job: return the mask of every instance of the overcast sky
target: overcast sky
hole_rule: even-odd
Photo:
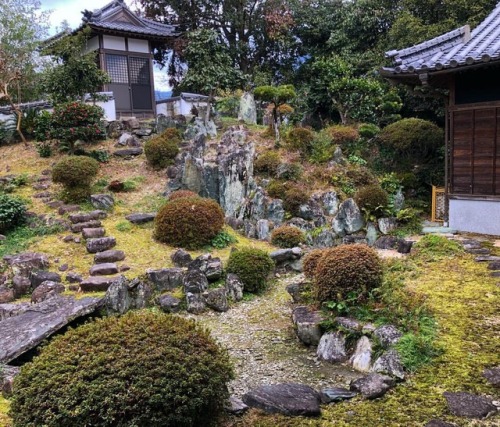
[[[56,30],[65,19],[67,21],[71,28],[76,28],[81,24],[82,16],[81,12],[86,9],[92,11],[101,8],[110,2],[112,0],[87,0],[83,1],[79,0],[41,0],[41,6],[43,10],[51,10],[50,21],[51,27],[50,31],[51,35],[55,34]],[[154,70],[155,90],[169,90],[169,88],[165,71],[161,72],[156,66]],[[124,0],[130,6],[132,4],[132,0]]]

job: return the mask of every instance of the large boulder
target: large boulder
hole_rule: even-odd
[[[269,413],[278,413],[290,416],[315,416],[320,415],[320,406],[321,398],[318,392],[306,385],[289,383],[287,384],[264,385],[247,393],[243,397],[243,402],[247,405],[251,407],[257,408]]]
[[[50,298],[54,297],[55,295],[63,293],[65,291],[65,287],[60,283],[48,280],[36,287],[31,296],[31,303],[38,303]]]
[[[239,120],[243,120],[246,124],[257,124],[257,111],[253,93],[248,92],[244,92],[240,99],[238,118]]]
[[[212,289],[207,292],[205,296],[205,301],[207,306],[215,311],[220,312],[225,312],[229,310],[227,295],[227,290],[224,288],[218,288],[216,289]]]
[[[186,293],[201,294],[208,289],[208,281],[204,273],[199,270],[190,270],[184,275],[183,282],[184,292]]]
[[[167,313],[175,313],[179,311],[180,309],[181,300],[168,294],[167,294],[159,296],[158,299],[158,305],[160,306],[161,310]]]
[[[16,255],[12,255],[4,256],[3,260],[4,259],[10,267],[14,275],[18,275],[28,277],[32,271],[39,270],[44,270],[48,268],[49,264],[48,258],[45,254],[39,253],[25,252]]]
[[[12,302],[15,298],[14,291],[10,288],[7,287],[1,284],[0,289],[0,304],[3,304]]]
[[[404,369],[398,352],[394,349],[390,349],[382,354],[374,363],[370,371],[378,373],[386,374],[399,380],[404,380],[405,376]]]
[[[378,339],[380,343],[383,348],[388,348],[396,343],[400,340],[403,335],[404,334],[400,331],[393,325],[387,324],[389,325],[383,325],[374,330],[374,334]]]
[[[237,302],[243,300],[243,292],[244,286],[238,276],[232,273],[228,273],[226,277],[225,286],[227,291],[227,295],[228,299]]]
[[[350,358],[350,362],[354,369],[363,372],[367,372],[370,370],[372,351],[372,346],[370,341],[368,337],[362,336],[358,341],[354,353]]]
[[[489,368],[484,370],[483,375],[490,384],[497,388],[500,388],[500,366],[496,366],[498,367]]]
[[[158,291],[162,292],[166,290],[172,290],[179,287],[183,285],[183,281],[185,276],[185,271],[180,268],[166,268],[162,269],[149,269],[146,273],[149,280],[153,283],[155,287]]]

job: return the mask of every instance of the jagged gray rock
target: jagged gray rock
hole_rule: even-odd
[[[7,287],[1,284],[0,289],[0,304],[9,303],[15,300],[14,292],[12,289]]]
[[[295,326],[297,335],[300,341],[306,345],[318,345],[322,335],[320,324],[324,319],[320,311],[312,311],[306,306],[299,306],[294,309],[292,313],[292,319]]]
[[[500,366],[489,368],[483,371],[483,375],[489,383],[493,385],[495,387],[500,388]]]
[[[326,404],[339,402],[350,399],[354,398],[357,394],[356,392],[350,391],[344,388],[332,387],[323,388],[320,392],[321,398],[322,403]]]
[[[180,267],[187,267],[193,260],[191,256],[188,252],[183,249],[178,249],[171,255],[171,259],[175,266]]]
[[[383,325],[375,329],[374,334],[378,339],[383,348],[387,348],[397,343],[403,335],[401,331],[400,331],[393,325]]]
[[[11,398],[13,391],[13,385],[14,379],[18,374],[20,372],[20,368],[16,366],[0,365],[0,390],[5,398]]]
[[[340,206],[337,214],[335,218],[332,223],[332,227],[334,232],[338,235],[343,236],[346,234],[351,234],[356,232],[362,229],[364,225],[363,217],[354,199],[350,198],[342,202]]]
[[[188,313],[199,314],[206,310],[206,304],[204,296],[200,293],[186,292],[186,297],[187,309]]]
[[[227,290],[227,295],[228,299],[237,302],[243,300],[243,292],[244,286],[238,276],[232,273],[229,273],[226,278],[225,286]]]
[[[360,393],[367,399],[374,399],[382,396],[391,388],[395,385],[395,381],[391,377],[374,373],[373,373],[363,377],[355,380],[351,382],[350,386],[350,390],[355,391]]]
[[[397,219],[392,217],[388,217],[390,218],[379,218],[378,221],[378,227],[381,233],[385,235],[389,233],[397,228]]]
[[[347,355],[345,344],[346,344],[346,340],[344,334],[340,332],[331,332],[323,334],[321,338],[317,350],[317,355],[318,359],[327,361],[333,363],[337,363],[342,362],[346,359]]]
[[[149,280],[153,283],[155,287],[158,291],[162,292],[166,290],[172,290],[179,287],[183,285],[183,281],[186,273],[183,269],[179,268],[165,268],[163,269],[150,269],[146,271],[147,276]]]
[[[399,380],[405,380],[405,375],[403,366],[401,362],[401,359],[398,353],[395,349],[390,349],[382,354],[374,363],[370,371],[378,373],[386,374]]]
[[[161,295],[158,299],[158,304],[162,310],[163,311],[167,313],[175,313],[179,311],[180,309],[181,300],[177,298],[167,294],[163,295]]]
[[[207,306],[215,311],[220,312],[225,312],[229,310],[229,307],[227,297],[227,292],[226,288],[219,288],[215,289],[212,289],[207,292],[205,296],[205,301]]]
[[[29,278],[18,275],[17,275],[13,277],[12,282],[12,288],[14,295],[15,298],[19,298],[23,295],[28,293],[31,287],[31,282]]]
[[[44,282],[47,281],[57,282],[61,282],[61,277],[58,273],[54,272],[46,271],[32,271],[30,275],[30,280],[31,286],[34,290]]]
[[[71,297],[56,295],[56,296],[40,303],[32,305],[30,309],[16,316],[8,318],[0,322],[0,363],[9,363],[38,345],[44,340],[71,322],[76,319],[93,313],[103,305],[104,301],[103,297],[86,297],[78,299]]]
[[[370,370],[372,351],[372,346],[370,341],[368,337],[362,336],[358,341],[354,352],[349,361],[353,368],[359,371],[363,372],[367,372]]]
[[[11,255],[5,256],[3,258],[7,263],[11,269],[11,270],[14,275],[18,275],[28,277],[32,271],[39,270],[44,270],[48,268],[49,264],[48,258],[45,254],[39,253],[26,252],[15,255]]]
[[[200,294],[204,292],[208,289],[208,281],[204,273],[199,270],[189,270],[184,276],[183,281],[183,285],[185,293]]]
[[[84,292],[96,292],[107,291],[108,288],[119,279],[119,276],[92,276],[86,279],[85,279],[80,282],[80,289]]]
[[[31,303],[38,303],[50,298],[65,291],[65,287],[61,283],[47,280],[40,284],[33,292],[31,296]]]

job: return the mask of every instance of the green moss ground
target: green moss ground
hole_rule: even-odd
[[[496,283],[498,279],[490,278],[485,264],[475,263],[471,256],[466,255],[456,258],[450,258],[434,263],[427,263],[417,267],[419,274],[409,274],[407,285],[409,290],[426,295],[428,305],[434,313],[439,326],[438,343],[445,352],[432,363],[421,369],[404,383],[395,388],[383,398],[375,401],[364,401],[358,398],[350,402],[323,407],[323,415],[317,419],[292,418],[266,415],[257,411],[252,411],[240,420],[230,421],[228,425],[234,426],[277,427],[292,426],[413,427],[422,426],[432,418],[440,418],[461,427],[470,426],[500,426],[499,416],[486,420],[470,420],[453,417],[448,413],[442,393],[446,391],[466,391],[494,397],[495,391],[482,376],[483,369],[500,363],[499,343],[500,329],[500,289]]]

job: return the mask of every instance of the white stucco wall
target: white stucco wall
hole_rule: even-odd
[[[125,51],[126,49],[125,42],[125,38],[123,37],[118,37],[114,36],[104,35],[103,38],[103,45],[105,49],[110,49],[114,50]]]
[[[460,231],[500,236],[500,201],[470,200],[455,200],[453,199],[449,201],[449,226],[453,229]]]
[[[92,51],[98,50],[99,48],[99,39],[97,36],[88,40],[84,49],[84,53],[86,54]]]
[[[149,48],[149,44],[147,40],[143,40],[130,38],[128,40],[128,47],[129,51],[134,52],[146,53],[150,54]]]

